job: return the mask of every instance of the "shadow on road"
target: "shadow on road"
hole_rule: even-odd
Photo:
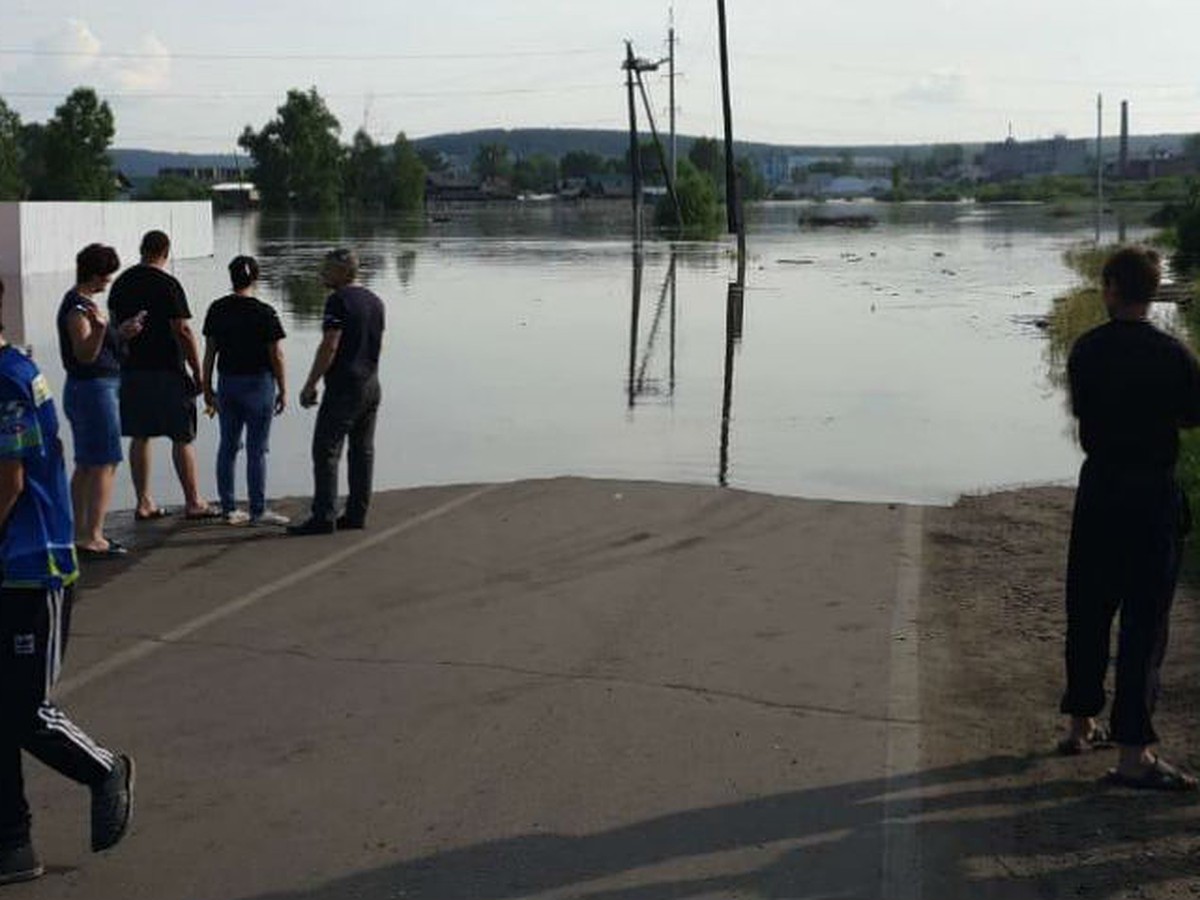
[[[891,780],[872,780],[774,795],[738,803],[680,812],[588,835],[526,834],[444,851],[340,878],[315,888],[263,895],[255,900],[321,900],[407,898],[433,900],[499,900],[549,892],[591,900],[653,900],[697,896],[877,898],[881,896],[1021,898],[1060,896],[1112,897],[1135,885],[1200,874],[1200,859],[1186,855],[1156,857],[1142,852],[1147,842],[1193,829],[1187,820],[1171,813],[1194,804],[1193,799],[1106,791],[1093,782],[1074,779],[1033,782],[1022,778],[1039,764],[1034,757],[995,757]],[[922,873],[899,870],[885,886],[881,849],[889,829],[913,829],[923,858]],[[783,842],[767,864],[747,870],[745,860],[728,865],[704,857],[765,846]],[[636,870],[670,864],[675,874]],[[695,877],[678,877],[680,871],[695,871]]]

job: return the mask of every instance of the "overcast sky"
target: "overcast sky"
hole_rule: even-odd
[[[27,121],[43,121],[74,85],[93,85],[111,104],[117,119],[116,147],[231,152],[243,125],[263,126],[290,88],[315,86],[339,117],[346,140],[362,125],[379,141],[488,127],[625,128],[628,120],[620,66],[626,37],[645,58],[665,55],[670,5],[666,0],[351,0],[347,2],[222,0],[186,4],[173,0],[0,0],[0,96]],[[1200,131],[1199,2],[1192,0],[891,0],[728,0],[736,133],[743,139],[796,144],[906,143],[997,140],[1011,129],[1017,138],[1095,135],[1097,92],[1104,95],[1106,133],[1118,130],[1120,99],[1130,100],[1133,133]],[[681,133],[717,135],[721,125],[715,0],[677,0],[673,13],[679,38],[677,100]],[[664,131],[668,98],[666,79],[651,76],[651,98]]]

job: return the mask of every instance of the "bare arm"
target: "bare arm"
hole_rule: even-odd
[[[317,383],[322,379],[333,363],[341,339],[341,329],[328,328],[324,331],[322,341],[316,352],[309,375],[300,396],[302,405],[309,406],[316,404]]]
[[[282,342],[277,340],[271,343],[268,350],[268,356],[271,369],[277,388],[275,403],[275,412],[280,415],[286,407],[287,395],[285,369]]]
[[[108,325],[107,319],[102,312],[89,314],[75,308],[68,314],[66,325],[72,352],[76,360],[86,364],[94,362],[100,354]]]
[[[213,388],[213,372],[217,354],[216,346],[213,340],[207,339],[205,343],[205,351],[203,363],[203,390],[206,406],[210,409],[216,409],[217,405],[216,398]]]
[[[17,501],[25,486],[24,471],[24,464],[19,460],[5,459],[0,461],[0,523],[6,523]]]
[[[198,341],[187,319],[181,318],[170,319],[172,329],[176,339],[184,354],[187,365],[195,380],[198,388],[204,389],[205,382],[200,360]]]

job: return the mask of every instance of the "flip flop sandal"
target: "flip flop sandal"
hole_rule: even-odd
[[[1160,757],[1155,757],[1154,763],[1141,775],[1133,776],[1122,773],[1113,768],[1104,776],[1103,781],[1109,785],[1135,789],[1168,792],[1194,792],[1200,788],[1195,777],[1184,772]]]
[[[145,512],[135,511],[135,521],[148,521],[167,517],[172,514],[169,510],[161,507],[157,507],[152,510]]]
[[[1062,738],[1056,745],[1056,752],[1063,756],[1074,756],[1100,749],[1110,748],[1112,744],[1111,736],[1107,728],[1102,725],[1095,725],[1088,737],[1081,740],[1069,737]]]
[[[116,540],[108,539],[109,546],[105,549],[101,550],[84,547],[77,547],[77,551],[81,557],[88,559],[109,559],[122,558],[128,555],[128,548]]]
[[[209,520],[222,518],[224,514],[218,505],[209,505],[201,509],[189,512],[185,512],[185,519],[194,521],[199,520]]]

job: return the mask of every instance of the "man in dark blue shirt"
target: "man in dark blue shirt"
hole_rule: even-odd
[[[0,578],[0,884],[33,879],[44,872],[30,841],[30,812],[23,788],[22,750],[91,790],[91,845],[96,852],[112,846],[125,835],[132,808],[133,762],[128,756],[115,754],[90,739],[47,696],[58,677],[66,644],[75,581],[78,577],[71,504],[55,405],[44,376],[27,356],[4,341],[0,325],[0,547],[3,574]]]
[[[327,534],[337,529],[359,529],[364,528],[372,491],[374,430],[381,397],[378,369],[385,318],[383,303],[376,294],[357,283],[358,261],[352,250],[340,249],[326,254],[322,269],[323,282],[333,291],[326,300],[323,324],[323,338],[300,396],[301,405],[307,408],[318,403],[318,382],[324,379],[325,393],[321,399],[312,445],[314,492],[310,519],[288,528],[291,535]],[[337,472],[343,445],[348,440],[348,493],[344,514],[336,515]]]
[[[1103,297],[1111,320],[1082,336],[1073,347],[1068,363],[1072,405],[1085,455],[1075,501],[1067,573],[1066,689],[1060,710],[1072,720],[1058,750],[1069,755],[1113,740],[1119,747],[1118,763],[1108,780],[1124,786],[1164,790],[1196,790],[1197,779],[1150,751],[1158,739],[1152,723],[1167,640],[1169,615],[1190,515],[1175,474],[1180,428],[1200,425],[1200,365],[1187,347],[1149,322],[1148,309],[1160,282],[1158,254],[1132,246],[1115,252],[1105,264],[1102,276]],[[1104,680],[1109,667],[1111,624],[1119,608],[1120,617],[1114,698],[1109,733],[1095,721],[1105,702]]]

